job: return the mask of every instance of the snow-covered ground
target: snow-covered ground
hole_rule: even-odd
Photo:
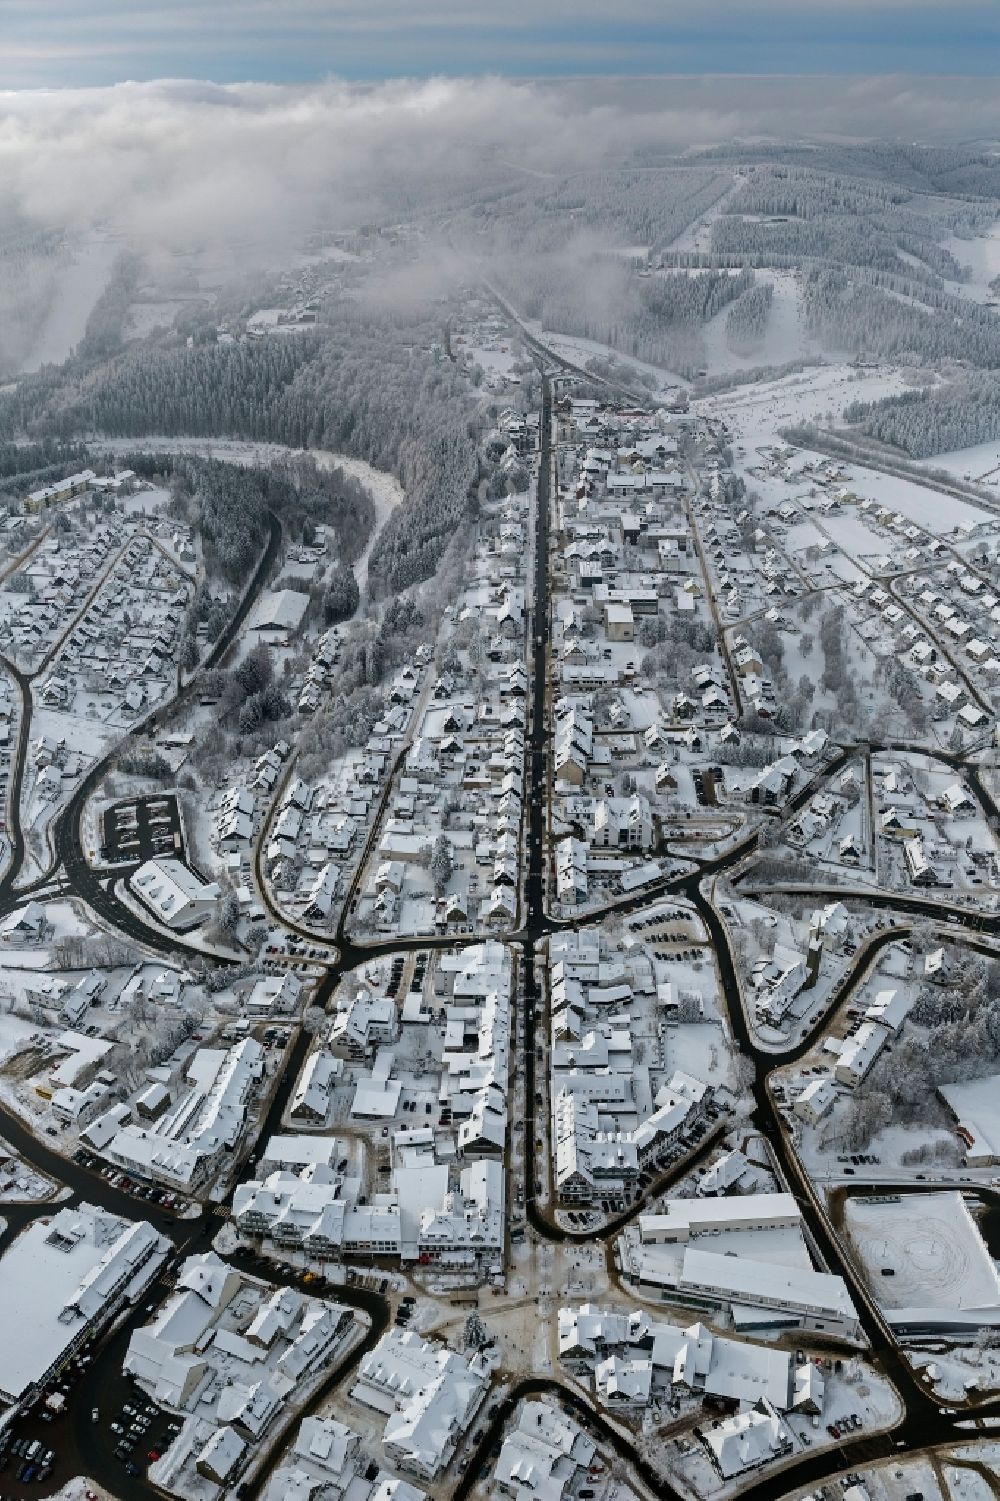
[[[466,346],[464,350],[470,360],[479,365],[486,374],[504,380],[510,377],[520,356],[507,346],[508,342],[504,346],[495,348],[481,345]]]
[[[942,1466],[945,1482],[951,1495],[952,1501],[993,1501],[994,1490],[983,1474],[968,1468],[947,1464]]]
[[[978,302],[996,301],[995,294],[990,291],[989,283],[1000,275],[1000,219],[987,230],[973,239],[959,238],[952,236],[943,241],[944,248],[952,254],[959,263],[970,268],[972,274],[969,282],[949,284],[948,290],[956,294]]]
[[[765,333],[760,345],[748,354],[738,354],[731,349],[726,338],[726,324],[729,308],[724,308],[702,330],[706,349],[706,367],[710,376],[761,366],[778,366],[795,361],[819,356],[819,346],[807,334],[801,314],[798,278],[795,272],[762,270],[755,273],[757,284],[770,284],[774,287],[773,299]]]
[[[934,1352],[908,1352],[909,1360],[938,1398],[945,1401],[965,1401],[972,1391],[995,1392],[1000,1386],[1000,1357],[997,1350],[975,1344],[959,1345],[942,1352],[936,1346]]]
[[[162,300],[138,301],[132,304],[127,321],[126,334],[128,338],[143,339],[155,329],[171,328],[178,313],[190,305],[192,301],[204,302],[203,298],[166,298]]]
[[[111,1493],[102,1488],[98,1483],[85,1477],[76,1477],[68,1481],[55,1495],[52,1501],[85,1501],[85,1498],[93,1497],[100,1501],[113,1501]]]
[[[845,407],[855,400],[870,401],[906,390],[900,369],[888,366],[859,373],[846,363],[839,362],[812,368],[771,381],[753,384],[698,400],[695,404],[697,410],[722,418],[734,428],[738,440],[745,443],[748,450],[775,442],[779,429],[787,425],[812,420],[837,420]]]
[[[923,461],[925,467],[947,471],[958,478],[1000,487],[1000,439],[994,439],[971,447],[943,452]]]
[[[39,1029],[37,1023],[17,1017],[0,1008],[0,1061],[23,1051],[30,1039],[38,1035]],[[0,999],[0,1007],[11,1004],[11,999]]]

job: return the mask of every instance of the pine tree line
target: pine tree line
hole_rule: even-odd
[[[773,300],[773,283],[761,283],[747,289],[730,307],[726,320],[726,337],[729,347],[740,354],[750,354],[763,342]]]
[[[394,591],[430,576],[467,507],[478,477],[479,420],[462,373],[430,352],[437,326],[410,325],[360,309],[344,315],[331,331],[228,344],[205,343],[192,347],[169,340],[134,347],[95,369],[74,363],[27,378],[0,400],[0,433],[65,436],[96,432],[114,436],[223,436],[249,438],[299,448],[323,448],[359,457],[396,475],[407,495],[382,532],[370,561],[370,586],[377,592]],[[223,547],[227,562],[248,552],[241,526],[230,556]]]
[[[858,426],[866,435],[903,450],[913,458],[923,458],[1000,438],[1000,377],[994,371],[968,371],[945,386],[919,389],[869,402],[854,402],[844,412],[845,421]]]

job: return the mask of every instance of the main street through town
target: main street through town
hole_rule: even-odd
[[[807,1036],[782,1053],[762,1050],[750,1032],[725,922],[713,902],[714,878],[739,868],[757,848],[757,833],[749,833],[707,859],[685,856],[685,871],[658,881],[642,894],[589,912],[570,926],[596,924],[610,912],[626,916],[670,893],[691,902],[707,928],[733,1039],[753,1066],[753,1124],[769,1144],[777,1174],[800,1204],[810,1238],[827,1269],[845,1278],[874,1360],[897,1390],[904,1414],[889,1431],[808,1451],[749,1481],[740,1494],[764,1501],[893,1454],[967,1440],[970,1431],[958,1426],[971,1415],[943,1408],[918,1382],[831,1221],[829,1210],[807,1175],[769,1087],[770,1072],[807,1052],[829,1014],[815,1020]],[[550,760],[549,647],[550,506],[553,478],[552,354],[530,339],[543,371],[543,399],[534,537],[526,785],[527,814],[522,847],[522,902],[518,930],[506,937],[518,947],[520,975],[519,1048],[513,1098],[520,1092],[524,1153],[520,1162],[510,1150],[509,1204],[523,1201],[529,1236],[540,1242],[603,1239],[613,1269],[612,1241],[624,1223],[691,1169],[689,1156],[655,1178],[625,1211],[598,1230],[573,1231],[556,1222],[540,1170],[536,1147],[547,1141],[548,1089],[536,1062],[548,1024],[547,995],[540,977],[545,939],[565,924],[546,913]],[[25,1160],[69,1191],[71,1202],[85,1200],[129,1219],[144,1215],[172,1241],[173,1253],[155,1285],[103,1341],[85,1380],[74,1389],[67,1414],[46,1430],[28,1420],[22,1431],[38,1433],[60,1453],[49,1487],[3,1485],[8,1495],[49,1494],[73,1474],[86,1474],[126,1501],[148,1501],[160,1493],[141,1475],[128,1475],[114,1457],[106,1424],[91,1422],[91,1411],[128,1388],[120,1369],[129,1336],[170,1293],[177,1264],[192,1252],[207,1249],[225,1219],[225,1210],[207,1206],[196,1220],[144,1205],[46,1144],[11,1107],[1,1106],[0,1132]],[[18,885],[26,853],[18,810],[31,717],[31,679],[8,665],[23,700],[11,782],[10,861],[0,885],[0,914],[10,913],[29,894],[57,889],[83,900],[106,930],[122,934],[148,951],[189,962],[193,949],[147,922],[114,892],[114,874],[94,869],[85,844],[85,806],[114,762],[114,752],[92,767],[54,823],[54,860],[44,877]],[[652,1495],[673,1497],[677,1494],[591,1401],[556,1377],[534,1377],[512,1384],[473,1449],[454,1494],[462,1499],[480,1477],[507,1419],[523,1396],[554,1394],[634,1469]],[[865,892],[865,899],[884,910],[887,925],[862,945],[834,1003],[839,1005],[865,976],[875,955],[915,921],[947,923],[950,937],[977,947],[1000,937],[1000,917],[937,899]],[[404,953],[457,945],[455,937],[413,937],[363,943],[348,934],[348,900],[313,1001],[326,1007],[344,973],[389,949]],[[331,1297],[361,1310],[369,1323],[363,1340],[328,1378],[311,1403],[316,1406],[388,1328],[394,1306],[370,1279],[325,1287]],[[280,556],[280,528],[273,518],[267,545],[232,620],[216,645],[208,665],[221,665]],[[283,1055],[259,1136],[276,1132],[311,1039],[300,1028]],[[973,763],[952,752],[940,758],[969,777],[993,820],[998,812]],[[301,1274],[245,1257],[238,1264],[275,1282],[301,1285]],[[846,746],[792,803],[799,807],[834,774],[856,747]],[[182,707],[195,686],[191,682],[151,718],[160,726]],[[6,1240],[47,1206],[9,1212]],[[240,1494],[257,1494],[268,1474],[267,1462]],[[1000,1400],[977,1405],[975,1416],[1000,1418]],[[713,1145],[714,1136],[696,1148],[695,1161]]]

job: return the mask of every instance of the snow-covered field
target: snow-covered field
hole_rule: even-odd
[[[127,337],[139,339],[144,338],[155,329],[171,328],[177,315],[193,301],[203,301],[204,299],[177,298],[173,299],[167,298],[159,301],[135,302],[130,309],[126,331]]]
[[[845,407],[855,400],[870,401],[906,390],[898,368],[886,366],[860,374],[845,363],[829,363],[767,382],[747,385],[734,390],[699,399],[695,404],[697,410],[722,418],[734,428],[738,441],[744,442],[748,450],[774,442],[781,427],[810,420],[837,420]]]
[[[493,348],[482,346],[468,346],[465,351],[469,358],[480,366],[486,374],[505,379],[509,378],[518,359],[518,355],[508,348]]]
[[[1000,438],[970,447],[943,452],[923,461],[925,467],[945,470],[958,478],[1000,487]]]
[[[773,284],[773,300],[765,334],[761,344],[748,354],[738,354],[729,347],[726,337],[726,324],[729,308],[725,308],[708,323],[703,331],[706,349],[706,367],[710,376],[760,366],[777,366],[795,361],[819,356],[817,343],[808,336],[801,315],[797,275],[792,272],[763,270],[756,273],[757,284]]]
[[[949,291],[979,302],[993,301],[996,295],[989,290],[989,283],[1000,275],[1000,220],[984,233],[970,240],[951,236],[943,241],[944,248],[950,252],[959,263],[970,268],[972,274],[969,282],[949,284]]]

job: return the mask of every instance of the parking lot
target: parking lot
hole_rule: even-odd
[[[184,841],[179,807],[174,793],[128,799],[114,804],[105,811],[102,818],[102,858],[112,864],[142,863],[150,859],[172,857],[184,860]]]
[[[138,1476],[169,1443],[180,1429],[180,1423],[154,1405],[125,1378],[115,1383],[115,1390],[86,1391],[91,1364],[97,1354],[96,1341],[90,1340],[50,1378],[35,1406],[0,1435],[0,1471],[4,1471],[4,1496],[35,1493],[33,1487],[59,1484],[73,1474],[73,1446],[68,1425],[69,1406],[76,1398],[90,1414],[96,1437],[100,1428],[128,1476]],[[76,1390],[81,1384],[85,1390],[81,1396]]]

